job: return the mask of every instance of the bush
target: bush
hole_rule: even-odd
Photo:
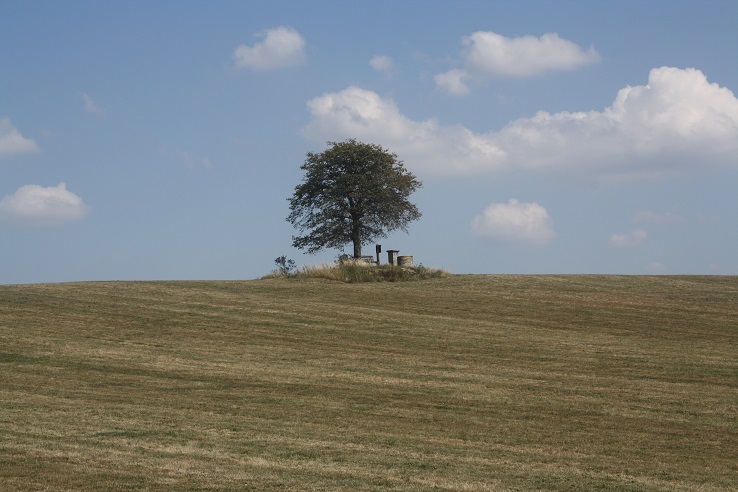
[[[273,270],[270,276],[274,277],[281,276],[291,276],[295,274],[297,270],[295,261],[286,257],[283,255],[276,258],[274,261],[277,268]]]
[[[422,265],[407,267],[388,265],[377,265],[355,260],[345,256],[337,258],[336,264],[307,267],[303,267],[299,272],[294,261],[285,256],[281,256],[275,259],[276,270],[261,278],[306,278],[321,279],[351,283],[376,282],[390,282],[424,280],[443,277],[449,275],[445,270],[429,268]]]
[[[411,267],[404,267],[389,265],[373,265],[349,260],[340,262],[334,265],[302,268],[304,269],[295,276],[309,278],[318,278],[352,283],[369,282],[389,282],[423,280],[442,277],[448,275],[444,270],[427,268],[422,265]]]

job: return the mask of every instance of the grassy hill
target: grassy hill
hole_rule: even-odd
[[[240,282],[125,282],[0,286],[0,491],[197,490],[241,490],[686,491],[734,491],[738,482],[738,277],[502,276],[462,276],[416,282],[351,284],[311,279],[269,279]]]

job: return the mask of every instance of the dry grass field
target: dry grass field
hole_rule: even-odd
[[[738,491],[738,277],[502,276],[454,276],[424,281],[352,284],[312,279],[278,278],[239,282],[117,282],[0,286],[0,491],[246,490],[263,491],[387,490],[408,491]]]

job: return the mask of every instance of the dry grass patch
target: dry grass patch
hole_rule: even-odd
[[[370,264],[360,261],[356,261],[349,259],[332,264],[303,267],[300,271],[290,272],[285,268],[274,271],[263,279],[283,278],[304,279],[318,279],[352,283],[412,281],[434,279],[448,277],[449,273],[441,269],[429,268],[422,265],[406,267],[386,264],[382,265]]]
[[[738,483],[738,281],[736,277],[448,276],[425,282],[348,284],[308,278],[270,279],[245,282],[134,282],[0,286],[0,490],[380,490],[729,491]]]

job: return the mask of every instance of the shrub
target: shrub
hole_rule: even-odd
[[[339,262],[334,265],[328,265],[313,267],[307,267],[297,274],[298,277],[311,278],[318,278],[352,283],[369,282],[389,282],[423,280],[442,277],[448,275],[444,270],[428,268],[422,265],[411,267],[404,267],[389,265],[373,265],[349,260]]]
[[[295,261],[286,257],[284,255],[277,257],[274,261],[277,268],[272,272],[272,276],[290,276],[295,274],[297,270]]]

